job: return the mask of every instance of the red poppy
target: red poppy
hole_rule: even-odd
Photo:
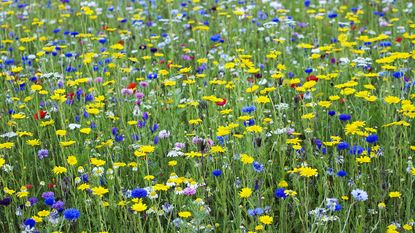
[[[254,78],[250,77],[248,79],[247,77],[247,81],[250,83],[254,83],[255,82]]]
[[[33,185],[31,184],[26,184],[26,188],[29,190],[33,188]]]
[[[340,103],[345,103],[346,101],[346,99],[342,98],[338,101],[340,101]]]
[[[402,43],[400,42],[404,39],[401,37],[397,37],[395,41],[399,43]]]
[[[102,26],[103,31],[104,30],[107,30],[109,27],[106,25]]]
[[[55,184],[51,183],[49,183],[48,186],[49,190],[50,189],[54,188]]]
[[[318,79],[316,76],[312,75],[309,76],[305,79],[308,81],[316,81],[317,83]]]
[[[220,106],[224,106],[227,102],[228,101],[224,98],[222,98],[222,101],[216,102],[216,105]]]
[[[132,89],[136,88],[137,84],[136,82],[134,82],[130,83],[127,87],[128,89]]]
[[[294,83],[290,85],[292,88],[295,88],[299,85],[295,83]]]
[[[40,111],[34,115],[34,119],[37,120],[39,120],[39,118],[41,119],[45,118],[45,117],[47,114],[47,112],[42,110],[38,110]]]
[[[125,44],[124,40],[120,40],[119,39],[118,44],[124,45]]]
[[[68,93],[67,96],[68,98],[69,96],[70,100],[73,100],[73,98],[75,94],[72,92],[70,93]]]

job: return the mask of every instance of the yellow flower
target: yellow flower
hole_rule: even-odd
[[[264,216],[260,216],[259,219],[259,220],[262,224],[269,225],[273,223],[273,217],[266,215],[262,215]]]
[[[309,114],[305,114],[300,117],[303,119],[311,119],[315,117],[315,114],[313,113],[307,113]]]
[[[4,158],[0,158],[0,168],[4,165],[6,161],[5,160]]]
[[[192,152],[186,153],[185,154],[185,155],[192,158],[197,157],[201,157],[202,155],[202,153],[198,152],[190,151]]]
[[[317,176],[318,174],[318,170],[310,167],[301,167],[300,169],[299,167],[300,175],[301,176],[306,177]]]
[[[132,209],[133,210],[137,212],[141,212],[146,210],[147,209],[147,205],[143,203],[142,203],[141,199],[139,202],[135,204],[131,207]]]
[[[25,114],[17,113],[18,114],[13,114],[11,115],[12,119],[22,119],[26,118]]]
[[[68,164],[72,165],[72,166],[77,164],[77,160],[75,156],[68,156],[67,160]]]
[[[93,194],[101,197],[105,194],[109,192],[108,189],[105,188],[101,186],[97,187],[95,187],[91,189]]]
[[[27,140],[26,143],[31,146],[36,146],[41,145],[41,143],[39,139],[34,139],[30,140]]]
[[[91,128],[83,128],[79,130],[81,131],[80,132],[84,134],[89,134],[91,132]]]
[[[218,135],[216,136],[223,136],[227,135],[231,133],[231,129],[229,127],[221,126],[218,129],[216,134]]]
[[[46,210],[41,210],[43,211],[40,211],[36,214],[41,217],[46,217],[50,215],[50,211]]]
[[[212,146],[211,148],[211,152],[216,153],[223,153],[227,150],[226,149],[220,146]]]
[[[5,142],[7,143],[1,143],[0,145],[0,149],[9,149],[13,148],[14,144],[15,143],[9,142]]]
[[[157,191],[167,191],[170,187],[166,185],[162,184],[157,184],[153,186],[154,190]]]
[[[253,157],[246,154],[241,154],[240,157],[240,161],[241,159],[242,163],[247,164],[252,164],[254,162],[254,158]]]
[[[390,192],[389,195],[390,198],[400,198],[401,197],[401,193],[396,191],[392,192]]]
[[[38,223],[42,222],[42,218],[41,218],[37,216],[32,216],[32,219],[37,223]]]
[[[268,103],[272,101],[268,98],[270,97],[264,96],[259,96],[255,101],[259,103]]]
[[[278,183],[278,187],[283,188],[284,188],[288,187],[288,183],[284,180],[282,180]]]
[[[385,102],[389,104],[396,104],[400,102],[400,98],[399,98],[395,96],[388,96],[384,98]]]
[[[407,224],[406,223],[403,227],[404,230],[408,231],[412,231],[413,227],[411,225]]]
[[[149,153],[154,152],[154,146],[148,145],[144,145],[140,147],[139,150],[141,152],[145,153]]]
[[[192,216],[192,213],[188,211],[182,211],[178,213],[179,217],[184,218],[188,218]]]
[[[187,121],[190,123],[188,124],[194,125],[198,125],[203,121],[200,119],[194,119]]]
[[[357,158],[356,157],[356,161],[361,164],[362,163],[369,163],[371,162],[371,158],[367,156],[362,156]]]
[[[64,141],[60,142],[60,145],[64,147],[67,147],[72,145],[76,143],[77,142],[72,140],[70,141]]]
[[[248,93],[251,93],[259,89],[259,86],[257,85],[253,85],[253,86],[246,89],[247,94]]]
[[[399,231],[397,231],[397,226],[393,224],[392,224],[388,226],[387,225],[387,229],[386,233],[399,233]]]
[[[89,189],[90,187],[90,185],[85,183],[80,185],[76,188],[79,190],[83,190],[82,191],[86,189]]]
[[[246,127],[246,130],[249,132],[261,133],[263,129],[262,128],[262,127],[257,125],[254,125]]]
[[[173,161],[169,161],[168,164],[170,166],[176,166],[177,165],[177,161],[175,160],[171,160]]]
[[[53,172],[56,174],[61,174],[66,172],[68,170],[64,167],[58,166],[56,166],[53,168]]]
[[[95,158],[91,158],[90,161],[91,164],[98,167],[98,166],[102,166],[106,164],[106,161],[104,160],[99,159]]]
[[[56,135],[59,136],[65,136],[67,132],[65,131],[67,130],[56,130]]]
[[[31,86],[31,90],[33,91],[37,91],[42,90],[42,86],[37,84],[35,84]]]
[[[384,209],[386,206],[387,205],[383,202],[382,202],[378,204],[378,208],[380,209]]]
[[[148,175],[144,177],[144,179],[149,181],[154,180],[155,177],[152,175]]]
[[[243,188],[240,192],[239,194],[241,198],[246,198],[250,197],[252,193],[252,189],[248,188]]]

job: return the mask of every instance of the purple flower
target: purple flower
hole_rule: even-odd
[[[58,201],[56,202],[52,205],[52,209],[53,208],[59,211],[62,211],[64,207],[65,203],[62,201]]]
[[[44,159],[42,158],[48,157],[49,153],[50,152],[46,149],[41,149],[38,151],[38,155],[39,159]]]
[[[49,191],[47,192],[42,193],[41,197],[44,199],[53,198],[54,196],[54,192]]]

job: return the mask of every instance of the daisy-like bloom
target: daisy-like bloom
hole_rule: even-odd
[[[249,188],[245,187],[247,188],[243,188],[240,192],[239,194],[241,198],[249,198],[252,194],[252,190],[253,189]]]

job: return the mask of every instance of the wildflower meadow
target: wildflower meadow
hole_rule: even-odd
[[[415,168],[413,162],[415,151],[415,2],[408,0],[141,0],[1,0],[0,5],[0,233],[158,233],[167,232],[194,233],[328,232],[332,233],[413,232],[415,225]]]

